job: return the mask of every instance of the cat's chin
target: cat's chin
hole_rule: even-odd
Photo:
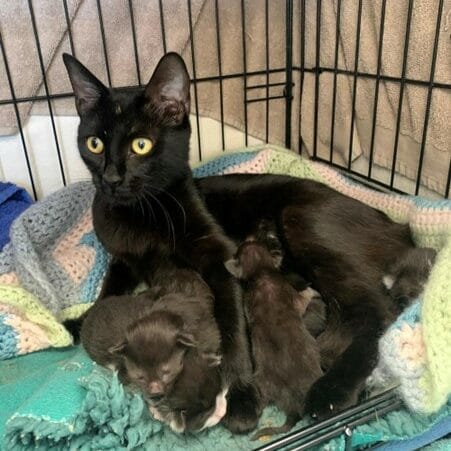
[[[97,196],[101,198],[103,202],[113,207],[117,206],[118,207],[131,207],[138,203],[138,198],[132,193],[125,192],[123,193],[108,193],[100,189],[97,189]]]

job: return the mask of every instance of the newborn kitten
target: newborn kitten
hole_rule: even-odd
[[[414,248],[409,250],[389,268],[387,273],[383,278],[383,283],[389,294],[399,306],[402,311],[409,303],[420,295],[423,290],[431,269],[435,261],[436,255],[436,250],[429,248]]]
[[[326,305],[317,291],[311,288],[304,278],[296,273],[290,272],[284,275],[285,279],[299,292],[300,298],[300,314],[303,318],[304,324],[308,331],[316,338],[326,329]],[[281,266],[283,260],[282,245],[278,237],[276,225],[273,221],[263,219],[259,221],[253,234],[247,237],[245,241],[257,242],[263,245],[271,254],[277,269]]]
[[[118,370],[120,379],[125,383],[130,383],[139,387],[148,399],[161,397],[169,391],[182,370],[188,356],[194,355],[186,352],[191,349],[204,359],[207,365],[214,367],[220,365],[220,338],[218,328],[213,316],[213,307],[210,290],[195,273],[188,271],[181,271],[182,280],[190,272],[190,288],[187,296],[184,292],[160,295],[167,291],[162,285],[137,296],[128,296],[108,297],[97,301],[89,311],[82,327],[81,336],[82,342],[89,355],[98,363]],[[173,287],[176,279],[172,278],[168,286]]]
[[[214,426],[219,423],[226,413],[227,406],[226,395],[228,389],[224,389],[219,367],[212,367],[195,352],[191,357],[187,358],[182,372],[175,382],[171,391],[159,401],[151,405],[149,409],[154,418],[168,424],[172,430],[179,433],[187,431],[193,432]],[[190,349],[187,354],[194,353]]]
[[[276,257],[261,243],[254,241],[246,241],[239,246],[235,259],[225,262],[228,271],[245,281],[244,301],[248,316],[255,367],[254,376],[255,382],[261,393],[263,406],[273,402],[287,414],[286,423],[280,427],[263,428],[254,435],[254,439],[267,435],[285,432],[292,428],[303,414],[305,397],[310,387],[322,374],[319,349],[315,340],[306,328],[301,316],[305,313],[309,297],[300,295],[286,280],[277,269],[281,259]]]

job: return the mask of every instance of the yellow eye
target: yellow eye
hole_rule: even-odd
[[[144,155],[148,154],[151,150],[153,146],[153,144],[151,140],[146,138],[137,138],[132,141],[132,151],[138,155]]]
[[[97,154],[99,154],[103,152],[104,148],[104,144],[100,139],[100,138],[93,136],[87,138],[86,143],[87,146],[90,152]]]

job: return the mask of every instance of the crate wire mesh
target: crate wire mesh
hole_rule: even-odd
[[[288,148],[334,166],[354,177],[383,189],[418,194],[423,192],[424,173],[429,153],[434,146],[428,144],[432,130],[440,142],[450,143],[450,131],[446,126],[437,132],[435,102],[451,104],[451,70],[447,78],[437,77],[437,63],[443,63],[439,50],[450,43],[450,4],[445,9],[445,0],[433,0],[434,23],[429,34],[420,39],[428,49],[427,74],[422,78],[409,71],[413,45],[419,42],[411,37],[422,17],[416,12],[421,6],[420,0],[405,0],[395,3],[388,0],[282,0],[180,1],[180,25],[187,29],[187,46],[177,47],[171,37],[174,33],[174,2],[129,0],[120,2],[130,29],[131,47],[128,52],[133,63],[127,70],[136,77],[134,83],[116,83],[114,55],[109,44],[114,36],[109,19],[111,3],[104,0],[62,0],[54,3],[54,18],[65,30],[60,51],[69,51],[83,61],[84,52],[77,46],[74,18],[85,2],[94,13],[101,59],[104,63],[104,81],[109,85],[129,89],[146,84],[152,67],[146,60],[143,48],[143,33],[137,25],[144,7],[150,8],[158,23],[159,48],[156,59],[169,50],[182,50],[192,76],[193,119],[196,159],[203,160],[206,150],[203,142],[202,113],[208,114],[208,103],[215,102],[214,116],[218,123],[219,151],[229,149],[227,126],[231,123],[243,131],[243,145],[247,146],[254,134],[263,142],[283,143]],[[24,130],[30,104],[38,105],[49,118],[61,187],[71,182],[65,150],[59,134],[57,108],[58,102],[72,97],[67,80],[54,91],[49,80],[50,62],[62,66],[62,62],[45,50],[45,28],[53,25],[38,19],[44,0],[21,0],[15,4],[27,20],[31,31],[25,44],[36,52],[40,88],[26,95],[18,87],[18,65],[9,63],[15,59],[15,41],[4,31],[8,29],[6,7],[0,15],[1,87],[0,110],[7,107],[16,124],[30,190],[35,198],[39,198],[38,181],[42,178],[33,161],[40,143],[30,142]],[[391,391],[371,399],[325,422],[321,422],[264,446],[261,450],[286,449],[304,449],[342,433],[351,438],[353,427],[399,407],[401,402]],[[414,118],[417,135],[414,175],[406,190],[397,185],[401,158],[405,159],[406,128],[404,122],[413,96],[420,93],[423,111]],[[386,157],[389,161],[382,176],[375,175],[381,163],[378,152],[378,134],[384,95],[392,103],[392,132]],[[393,51],[384,40],[393,27],[393,12],[397,7],[404,12],[398,18],[398,35],[403,35],[397,49],[401,62],[394,73],[386,73],[384,56]],[[441,170],[432,189],[435,196],[450,198],[451,150],[445,147],[439,155]],[[373,65],[368,63],[368,54],[364,52],[368,21],[374,15]],[[367,114],[365,125],[368,131],[365,141],[362,137],[362,89]],[[211,30],[206,38],[199,27],[207,11]],[[363,166],[355,159],[356,147],[366,158]],[[214,73],[204,71],[207,51]],[[238,121],[231,119],[230,103]],[[342,92],[349,92],[347,101],[343,101]],[[347,126],[343,126],[343,117],[349,118]],[[259,48],[259,59],[253,56]],[[230,65],[230,53],[235,59]]]

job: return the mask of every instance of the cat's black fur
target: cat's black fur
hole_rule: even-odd
[[[215,298],[214,309],[222,340],[222,371],[229,389],[227,414],[223,422],[231,431],[242,432],[255,428],[259,415],[257,393],[252,383],[251,372],[252,368],[239,285],[224,267],[223,262],[232,256],[234,246],[206,209],[194,185],[188,161],[190,131],[189,118],[189,77],[183,61],[177,54],[169,53],[160,60],[148,85],[142,90],[123,92],[113,89],[108,89],[74,58],[66,54],[64,59],[74,91],[77,109],[81,119],[78,131],[78,144],[81,156],[91,172],[96,189],[93,205],[93,221],[96,234],[105,247],[114,257],[102,289],[101,297],[129,292],[141,281],[152,283],[154,269],[168,264],[191,268],[199,272],[211,288]],[[143,156],[134,155],[130,149],[134,138],[150,139],[153,144],[152,152]],[[92,136],[99,138],[104,142],[104,152],[97,154],[88,151],[87,138]]]
[[[81,118],[78,137],[80,152],[91,172],[97,188],[93,209],[94,226],[99,239],[115,257],[104,285],[102,296],[130,291],[138,281],[151,279],[152,269],[167,261],[198,270],[215,294],[215,314],[222,334],[224,375],[230,384],[229,407],[225,423],[232,431],[244,431],[255,427],[259,413],[257,397],[250,380],[251,368],[239,287],[222,264],[233,255],[233,246],[220,227],[231,237],[241,241],[254,229],[259,220],[266,218],[275,220],[285,251],[284,270],[300,273],[318,290],[329,305],[336,305],[339,316],[334,332],[340,352],[327,373],[311,388],[307,402],[308,410],[321,416],[330,415],[330,406],[339,409],[354,403],[363,383],[377,361],[377,339],[395,315],[396,307],[384,291],[381,282],[394,258],[402,257],[413,245],[408,226],[393,223],[386,215],[316,182],[282,176],[260,175],[243,175],[205,178],[194,183],[188,165],[189,136],[189,79],[182,60],[177,55],[168,54],[160,62],[146,89],[126,93],[106,88],[76,60],[66,55],[65,60],[75,92],[77,108]],[[145,157],[130,156],[130,139],[143,135],[155,141],[153,151]],[[85,139],[91,134],[105,140],[105,152],[100,155],[89,154]]]

